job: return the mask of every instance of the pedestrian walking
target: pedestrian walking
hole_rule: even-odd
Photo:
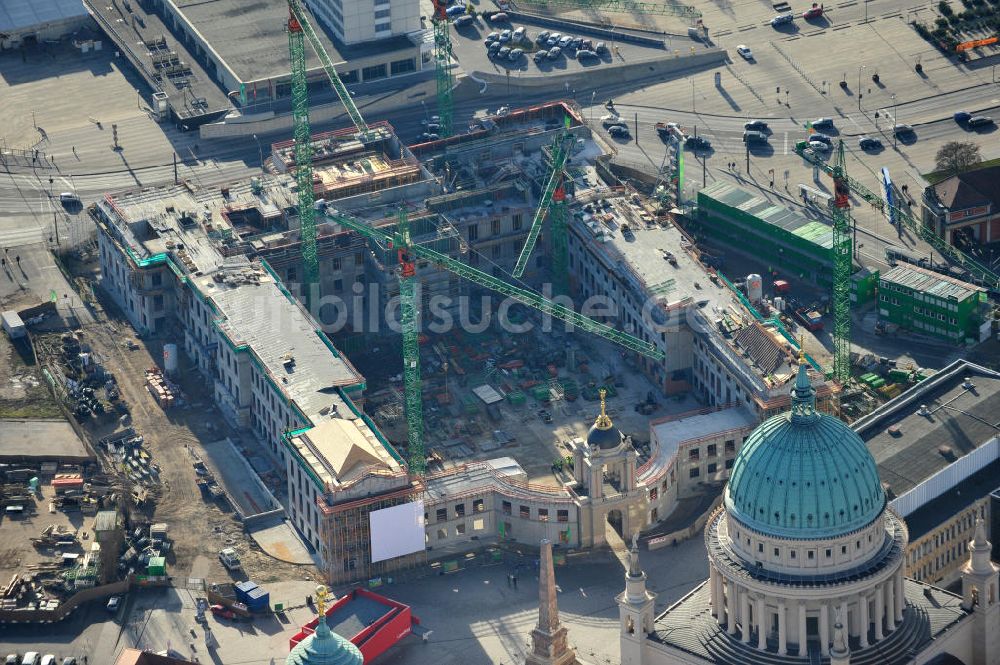
[[[517,587],[517,575],[515,574],[512,579],[513,583],[513,587],[516,591]]]

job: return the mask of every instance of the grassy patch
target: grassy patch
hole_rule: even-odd
[[[929,184],[934,185],[948,178],[949,174],[943,171],[934,171],[926,174],[922,174],[922,176]],[[1000,166],[1000,158],[984,161],[979,164],[973,169],[971,171],[979,170],[983,168],[987,168],[996,166]]]
[[[45,400],[30,400],[16,402],[0,401],[0,420],[7,419],[57,418],[63,418],[60,408],[49,398]]]

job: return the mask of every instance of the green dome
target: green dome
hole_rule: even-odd
[[[363,665],[364,659],[358,647],[347,639],[331,631],[327,625],[324,613],[321,610],[319,621],[314,634],[306,638],[293,648],[286,660],[286,665]]]
[[[841,420],[815,411],[815,394],[809,382],[804,362],[800,367],[793,394],[791,411],[768,419],[748,437],[735,461],[725,493],[725,505],[728,513],[749,528],[768,535],[796,539],[810,539],[835,537],[866,526],[874,521],[883,510],[886,500],[875,462],[862,439]]]

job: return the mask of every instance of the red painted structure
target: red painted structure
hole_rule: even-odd
[[[413,632],[420,623],[419,619],[413,616],[409,606],[363,589],[356,589],[332,604],[326,611],[327,623],[332,631],[350,640],[361,652],[367,665],[371,663],[392,646]],[[314,632],[319,621],[316,617],[290,639],[289,649],[293,648]]]

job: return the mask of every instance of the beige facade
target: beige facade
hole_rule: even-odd
[[[948,587],[959,579],[963,568],[968,558],[967,545],[974,534],[977,519],[983,519],[990,523],[990,504],[989,495],[976,501],[972,505],[943,522],[931,531],[910,543],[907,549],[906,572],[908,577],[943,587]]]

